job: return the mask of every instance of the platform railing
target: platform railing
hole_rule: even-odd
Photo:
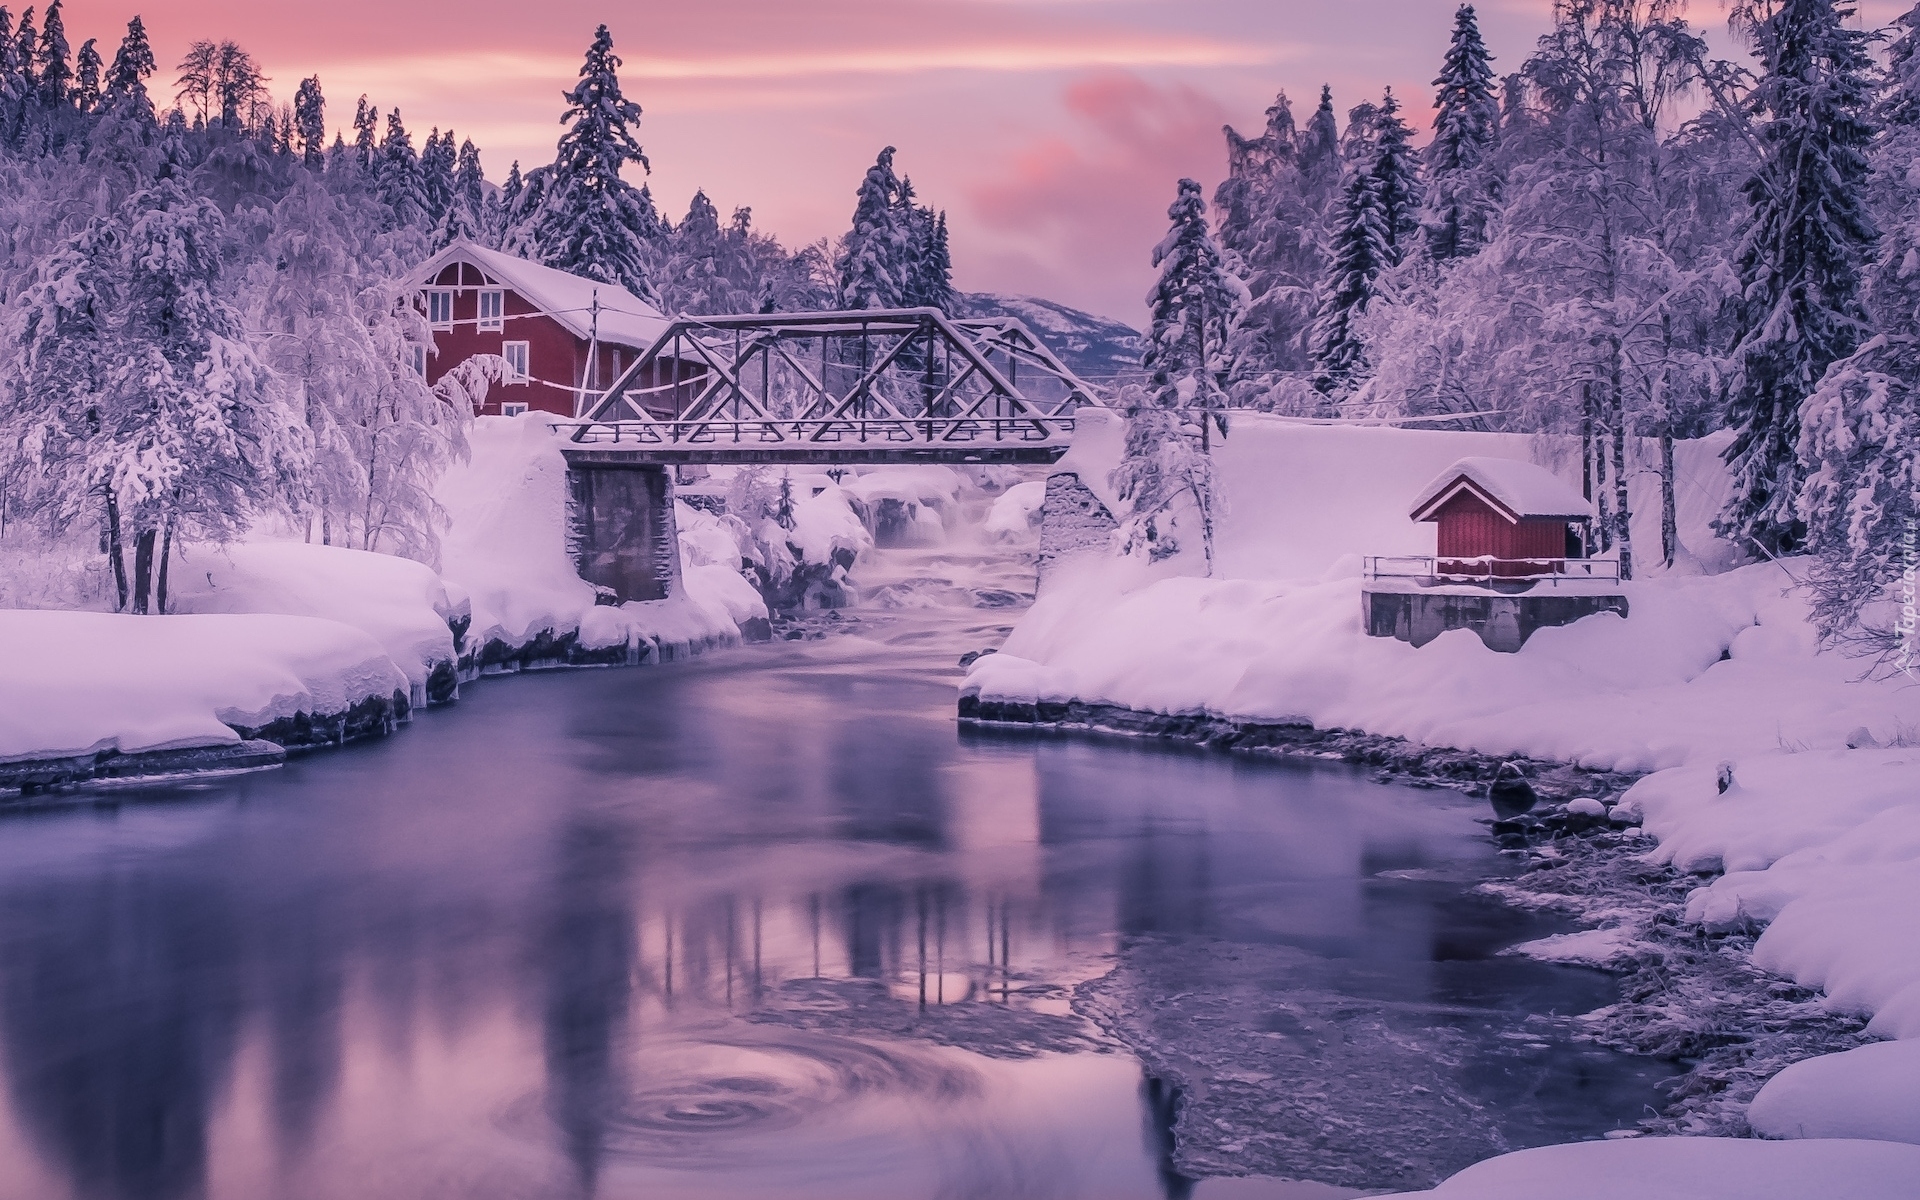
[[[1402,579],[1434,585],[1474,585],[1492,588],[1498,585],[1527,584],[1556,586],[1563,583],[1620,582],[1619,562],[1614,559],[1547,558],[1510,559],[1489,557],[1369,556],[1363,560],[1364,579]]]
[[[979,417],[736,419],[590,421],[557,421],[552,424],[576,443],[646,447],[738,445],[759,448],[841,446],[855,444],[939,446],[994,444],[1064,444],[1073,432],[1074,418],[1034,415],[1018,417]]]

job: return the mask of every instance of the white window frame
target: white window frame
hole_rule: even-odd
[[[428,373],[429,348],[427,344],[423,342],[409,343],[410,363],[417,374],[424,379]]]
[[[426,290],[426,305],[430,327],[436,330],[450,330],[454,328],[454,304],[455,290],[448,288],[432,288]],[[444,303],[445,319],[439,319],[436,309],[439,303]]]
[[[510,384],[523,384],[530,381],[530,343],[526,341],[503,341],[501,350],[501,354],[508,364],[503,382]]]
[[[502,402],[501,407],[501,414],[506,417],[514,417],[522,415],[528,411],[529,405],[524,402]]]
[[[478,321],[477,327],[481,331],[502,331],[504,327],[504,300],[505,290],[500,288],[483,288],[478,291],[477,311]]]

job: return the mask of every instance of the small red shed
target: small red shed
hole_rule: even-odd
[[[460,239],[433,255],[413,275],[420,306],[433,330],[433,353],[416,364],[431,384],[474,354],[499,354],[508,363],[508,378],[492,386],[478,415],[515,415],[534,409],[572,418],[582,411],[591,394],[606,388],[655,342],[670,322],[653,306],[626,289],[550,268]],[[646,393],[648,408],[667,416],[697,389],[691,381],[706,371],[705,364],[663,359],[641,388],[660,388]]]
[[[1416,522],[1436,521],[1438,570],[1443,573],[1520,577],[1563,572],[1567,558],[1584,558],[1584,527],[1593,517],[1590,503],[1550,471],[1526,461],[1472,456],[1460,460],[1441,473],[1415,500],[1409,516]]]

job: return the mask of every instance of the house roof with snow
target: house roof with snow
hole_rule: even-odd
[[[669,319],[655,307],[621,286],[589,279],[459,239],[434,255],[413,272],[412,284],[427,287],[449,263],[466,262],[475,266],[490,280],[516,292],[582,340],[596,336],[599,341],[643,350],[651,346],[669,325]],[[596,295],[599,307],[597,327],[593,311]]]
[[[1411,507],[1410,516],[1415,521],[1437,520],[1439,509],[1463,492],[1477,497],[1512,523],[1525,519],[1587,520],[1593,515],[1590,503],[1553,473],[1531,462],[1495,457],[1468,457],[1459,460],[1437,476],[1420,494]]]

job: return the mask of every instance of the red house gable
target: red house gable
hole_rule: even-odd
[[[475,354],[497,354],[508,361],[509,378],[493,384],[476,415],[512,415],[534,409],[570,418],[583,410],[588,393],[604,390],[657,339],[670,322],[657,309],[622,287],[575,276],[460,239],[428,259],[414,274],[419,306],[433,328],[433,352],[422,365],[431,384]],[[703,372],[705,365],[667,361],[662,379],[642,381],[642,386],[684,382]],[[662,412],[669,412],[688,387],[653,393]]]

